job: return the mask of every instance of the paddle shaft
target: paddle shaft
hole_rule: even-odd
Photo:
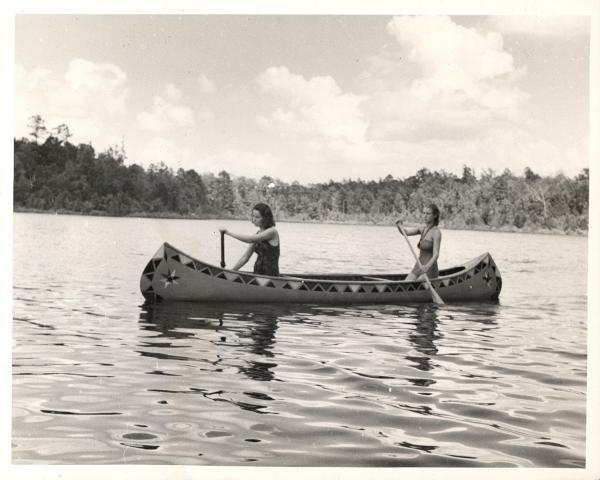
[[[425,272],[424,274],[425,280],[427,284],[431,294],[433,302],[437,304],[444,304],[443,300],[435,290],[432,285],[429,278]],[[407,242],[413,256],[419,268],[423,271],[423,267],[408,237],[404,231],[401,227],[397,225],[398,230],[401,232]]]
[[[221,260],[220,264],[221,268],[225,268],[226,264],[225,263],[225,252],[224,248],[225,242],[224,240],[225,236],[225,232],[221,232],[221,237],[220,241],[221,247]]]

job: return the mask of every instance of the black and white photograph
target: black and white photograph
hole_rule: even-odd
[[[482,478],[600,478],[597,456],[598,400],[596,276],[597,207],[593,192],[597,166],[598,1],[495,3],[466,2],[409,4],[385,2],[370,10],[339,3],[304,9],[265,4],[201,7],[186,3],[112,4],[13,4],[2,37],[5,92],[3,186],[4,245],[11,265],[4,279],[3,478],[69,478],[101,474],[100,466],[116,466],[115,478],[307,478]]]

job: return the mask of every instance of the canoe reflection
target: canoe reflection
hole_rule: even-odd
[[[201,337],[217,347],[219,359],[213,363],[218,364],[225,357],[221,353],[229,347],[244,350],[235,357],[244,357],[242,364],[237,366],[239,372],[254,380],[263,381],[275,380],[273,370],[277,365],[273,351],[279,316],[297,312],[288,308],[238,304],[234,305],[220,304],[198,304],[186,302],[165,304],[144,304],[140,316],[140,328],[145,331],[157,332],[155,336],[141,344],[141,355],[165,359],[182,359],[182,356],[173,355],[175,344],[182,339]],[[167,354],[150,350],[146,347],[164,347],[169,349]],[[252,356],[259,356],[251,360]]]
[[[406,365],[422,372],[408,381],[423,388],[434,384],[433,374],[440,341],[444,339],[443,326],[446,322],[461,322],[465,337],[475,334],[480,338],[491,337],[489,330],[497,328],[496,322],[499,306],[493,305],[454,307],[420,304],[405,306],[335,308],[319,306],[302,305],[213,304],[209,303],[174,302],[162,304],[143,304],[140,316],[140,329],[153,335],[144,335],[140,343],[140,355],[166,360],[184,360],[199,361],[197,355],[210,352],[208,359],[204,358],[204,362],[210,361],[217,369],[234,368],[242,375],[257,381],[270,381],[277,380],[275,373],[278,364],[276,350],[276,334],[281,325],[299,325],[305,323],[317,328],[323,320],[327,324],[334,317],[341,317],[339,321],[349,327],[364,321],[370,321],[371,317],[381,318],[381,335],[385,336],[386,323],[394,317],[409,327],[405,338],[412,347],[410,352],[405,356]],[[453,344],[446,341],[446,346]],[[199,340],[191,342],[185,340]]]

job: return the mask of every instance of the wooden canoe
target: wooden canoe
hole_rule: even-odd
[[[378,274],[374,275],[350,274],[282,274],[278,276],[257,275],[252,273],[221,268],[193,258],[165,242],[148,263],[143,271],[140,282],[140,289],[145,299],[152,302],[163,301],[230,302],[342,304],[367,303],[406,304],[432,301],[425,282],[405,282],[406,274]],[[489,253],[485,253],[461,266],[440,270],[440,276],[431,282],[444,301],[458,302],[481,301],[494,301],[498,299],[502,285],[501,275]]]

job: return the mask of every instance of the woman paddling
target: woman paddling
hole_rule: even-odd
[[[275,221],[270,207],[263,203],[258,203],[253,208],[251,222],[260,229],[256,233],[251,235],[234,233],[229,231],[225,228],[220,229],[220,232],[250,245],[246,251],[234,266],[232,270],[238,270],[247,263],[253,253],[257,253],[257,259],[255,263],[253,272],[259,274],[277,276],[279,275],[279,268],[278,263],[280,252],[280,248],[278,231],[275,227]]]
[[[411,235],[422,234],[417,246],[420,252],[418,261],[406,278],[407,281],[424,280],[424,273],[430,279],[440,276],[437,262],[439,255],[441,240],[441,232],[438,227],[440,214],[440,209],[433,203],[424,208],[423,213],[425,221],[424,225],[420,227],[403,227],[400,220],[396,222],[397,228],[406,235]],[[419,262],[423,268],[419,267]]]

